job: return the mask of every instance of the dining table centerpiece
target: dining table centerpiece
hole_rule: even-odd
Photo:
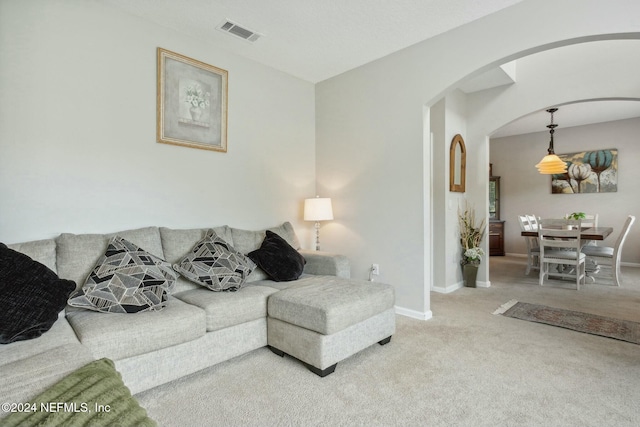
[[[486,229],[486,223],[485,218],[477,222],[474,208],[466,204],[464,210],[459,208],[458,213],[460,240],[462,250],[461,265],[465,287],[476,287],[476,281],[478,270],[484,255],[484,250],[479,246],[482,240]]]
[[[583,212],[574,212],[570,214],[568,214],[565,218],[565,219],[570,220],[581,220],[586,219],[586,214]],[[571,229],[573,227],[569,225],[566,226],[567,229]]]
[[[567,215],[565,219],[580,220],[581,220],[586,218],[586,214],[583,212],[574,212],[568,215]]]

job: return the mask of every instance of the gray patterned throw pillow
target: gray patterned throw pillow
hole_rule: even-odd
[[[104,255],[100,257],[94,269],[89,275],[84,286],[73,293],[67,303],[72,306],[101,312],[118,313],[133,313],[147,311],[157,311],[164,308],[168,292],[173,288],[177,275],[169,263],[147,252],[119,236],[115,236],[110,241]]]
[[[188,279],[213,291],[235,291],[243,286],[247,277],[257,266],[244,255],[236,250],[210,228],[206,234],[180,262],[174,265],[174,269]]]

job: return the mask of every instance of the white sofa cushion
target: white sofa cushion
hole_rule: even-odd
[[[53,325],[50,330],[39,337],[31,340],[15,342],[8,345],[0,345],[0,365],[7,364],[21,359],[25,359],[39,353],[45,352],[56,347],[77,344],[81,344],[64,315],[62,311],[57,320]]]
[[[45,240],[40,240],[6,245],[10,248],[27,255],[34,260],[43,264],[57,274],[56,261],[56,243],[54,239],[47,239]]]
[[[249,285],[235,292],[215,292],[202,288],[179,293],[174,296],[189,304],[199,307],[206,312],[207,332],[214,331],[258,319],[267,317],[267,298],[278,290],[265,286],[257,286]]]
[[[224,226],[192,229],[173,229],[165,227],[159,227],[162,245],[166,261],[172,264],[176,263],[190,251],[197,242],[204,238],[208,230],[211,229],[220,237],[227,242],[232,244],[232,237],[230,228],[224,224]]]
[[[109,240],[116,235],[120,236],[155,256],[165,259],[158,227],[146,227],[138,229],[122,231],[117,233],[103,234],[78,234],[64,233],[56,238],[57,250],[57,256],[56,263],[59,277],[75,281],[78,288],[82,286],[93,269],[98,259],[105,253]]]
[[[43,351],[0,365],[0,402],[7,403],[26,403],[72,372],[93,360],[91,354],[87,348],[76,342],[42,350]],[[7,412],[0,411],[0,418],[7,415]],[[13,346],[20,343],[14,343],[9,346]]]
[[[237,250],[245,254],[257,249],[260,247],[266,235],[266,230],[254,231],[235,228],[231,228],[231,232],[233,240],[231,243]],[[279,235],[287,241],[287,243],[297,250],[300,250],[300,243],[292,225],[288,222],[285,222],[279,226],[267,229]]]
[[[149,352],[190,341],[202,336],[206,333],[206,316],[203,310],[193,305],[187,304],[175,298],[170,297],[162,311],[143,312],[134,314],[103,313],[79,309],[68,309],[67,318],[81,342],[89,348],[96,359],[104,357],[117,360]]]

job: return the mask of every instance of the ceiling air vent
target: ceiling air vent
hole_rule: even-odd
[[[243,27],[229,20],[225,20],[216,28],[221,31],[229,33],[244,40],[251,42],[256,41],[263,35]]]

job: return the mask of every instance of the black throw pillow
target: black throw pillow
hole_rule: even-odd
[[[299,278],[303,271],[306,261],[304,257],[277,234],[267,230],[265,238],[260,248],[250,252],[247,256],[253,261],[273,280],[278,282],[295,280]]]
[[[15,341],[28,340],[38,337],[50,329],[58,318],[58,313],[65,308],[69,296],[76,286],[74,282],[70,280],[61,279],[50,269],[26,255],[8,248],[5,244],[0,243],[0,344],[7,344]]]

